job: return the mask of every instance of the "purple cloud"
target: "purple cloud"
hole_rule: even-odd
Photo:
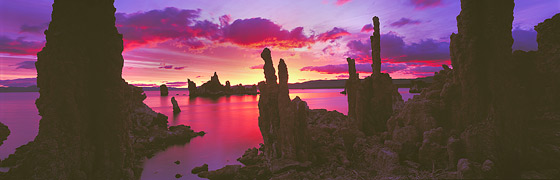
[[[405,25],[416,25],[421,23],[421,21],[419,20],[414,20],[407,18],[401,18],[401,19],[397,21],[390,24],[390,26],[397,27],[401,27]]]
[[[16,69],[33,69],[37,68],[35,66],[35,62],[37,61],[25,61],[17,63],[13,65],[10,66],[16,66]]]
[[[361,30],[361,32],[362,32],[366,33],[374,30],[373,27],[373,25],[371,24],[367,24],[363,26]]]
[[[324,33],[319,34],[317,38],[318,41],[322,41],[325,42],[330,40],[332,42],[337,39],[339,39],[343,36],[350,35],[350,33],[344,29],[336,27],[333,28],[333,29]]]
[[[18,79],[4,80],[0,80],[0,84],[1,86],[14,87],[25,87],[32,86],[36,85],[37,81],[36,78],[20,78]]]
[[[173,65],[164,65],[157,68],[161,69],[172,69],[173,67]]]
[[[174,67],[175,70],[182,70],[186,68],[185,66],[180,66],[182,67]]]
[[[11,37],[1,35],[0,38],[0,53],[4,53],[12,55],[35,55],[41,50],[44,45],[44,42],[32,41],[26,41],[24,37],[19,37],[15,39],[9,38]]]
[[[441,42],[431,39],[423,40],[417,43],[405,44],[403,38],[394,33],[391,32],[386,34],[382,34],[380,39],[381,47],[381,57],[384,61],[396,63],[406,63],[410,62],[429,63],[427,64],[436,63],[440,66],[442,63],[449,64],[449,42]],[[371,42],[368,40],[364,41],[366,42],[356,40],[348,42],[347,46],[349,50],[345,55],[356,59],[357,62],[364,63],[371,63]]]
[[[324,74],[348,74],[348,64],[338,64],[334,65],[314,66],[307,66],[300,69],[300,71],[311,71],[318,72]],[[392,73],[397,71],[402,70],[407,68],[406,64],[397,63],[399,64],[382,63],[382,72],[385,73]],[[372,69],[371,64],[356,64],[356,72],[359,73],[372,73]]]
[[[26,33],[41,34],[46,30],[49,24],[50,23],[42,23],[44,24],[36,25],[31,25],[25,24],[20,27],[20,33]]]

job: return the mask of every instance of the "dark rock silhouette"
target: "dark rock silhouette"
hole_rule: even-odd
[[[196,167],[191,170],[191,173],[196,174],[203,172],[208,171],[208,164],[204,164],[204,165],[197,167]]]
[[[347,94],[348,104],[348,109],[349,109],[348,113],[348,117],[351,119],[356,119],[356,110],[355,112],[356,106],[356,102],[357,90],[358,86],[360,83],[359,75],[356,71],[355,64],[355,60],[350,58],[347,58],[347,60],[349,68],[349,78],[346,83],[345,86],[345,93],[343,94]]]
[[[181,110],[174,96],[173,98],[172,96],[171,101],[171,102],[173,106],[173,113],[175,114],[181,112]]]
[[[168,91],[168,87],[164,84],[162,84],[159,89],[160,89],[160,96],[168,96],[169,92]]]
[[[202,96],[203,97],[214,97],[228,95],[243,95],[245,94],[250,95],[254,95],[258,94],[255,84],[250,88],[246,88],[240,84],[236,86],[232,87],[229,81],[227,81],[225,86],[220,83],[217,73],[215,72],[211,79],[199,87],[196,87],[196,84],[188,79],[189,96],[192,97]]]
[[[425,81],[419,80],[411,80],[411,86],[409,90],[410,93],[419,93],[421,92],[423,88],[427,87],[427,83],[423,82]]]
[[[380,26],[379,19],[376,15],[372,18],[373,22],[373,25],[374,29],[373,36],[370,36],[371,45],[372,53],[372,60],[373,60],[372,64],[373,74],[377,74],[381,73],[381,69],[380,46]]]
[[[0,121],[0,147],[7,138],[10,134],[10,131],[8,127],[2,123]]]
[[[123,50],[122,35],[118,33],[115,24],[113,0],[89,1],[68,1],[54,0],[52,19],[45,33],[47,41],[46,45],[38,55],[36,66],[38,76],[37,80],[40,96],[35,103],[42,118],[39,127],[39,132],[34,141],[20,147],[0,164],[4,167],[11,167],[7,173],[0,174],[0,179],[140,179],[143,159],[171,144],[186,143],[190,138],[203,134],[194,132],[187,126],[179,126],[167,128],[167,117],[153,111],[142,102],[146,97],[141,88],[128,85],[122,78],[123,58],[121,54]]]
[[[361,81],[355,71],[355,63],[353,59],[348,58],[347,60],[349,64],[349,73],[350,77],[346,85],[350,91],[346,93],[348,96],[349,112],[348,112],[350,119],[356,127],[360,127],[362,131],[367,135],[372,135],[376,132],[381,132],[386,131],[386,122],[393,113],[393,111],[399,108],[403,103],[402,97],[398,92],[397,87],[393,85],[391,77],[385,73],[381,73],[380,68],[381,67],[379,31],[379,18],[373,17],[375,34],[370,37],[372,44],[372,62],[373,74]]]
[[[307,104],[298,97],[294,98],[294,100],[290,100],[289,91],[287,84],[288,80],[288,74],[287,67],[283,59],[280,59],[278,67],[278,75],[279,83],[276,82],[276,75],[272,62],[271,51],[266,47],[261,54],[261,56],[265,62],[264,67],[264,71],[266,82],[260,82],[259,87],[261,94],[259,101],[259,126],[264,140],[266,156],[270,161],[281,158],[294,160],[303,162],[309,159],[309,141],[307,133],[307,114],[308,108]]]

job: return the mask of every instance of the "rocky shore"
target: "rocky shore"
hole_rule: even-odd
[[[209,171],[203,167],[192,171],[200,177],[211,179],[417,179],[528,178],[547,179],[560,177],[560,110],[559,79],[546,77],[560,77],[560,37],[556,32],[560,31],[560,14],[546,20],[535,27],[539,49],[531,52],[516,51],[512,53],[513,39],[511,35],[514,1],[473,1],[461,0],[462,11],[457,18],[458,34],[451,35],[451,57],[454,70],[443,64],[443,69],[435,74],[433,82],[421,90],[421,94],[404,103],[391,83],[389,75],[380,73],[378,43],[379,27],[378,18],[374,18],[375,33],[371,38],[373,57],[373,74],[362,81],[358,79],[353,59],[348,58],[349,76],[346,86],[349,108],[348,117],[336,111],[311,110],[297,97],[290,101],[288,89],[284,87],[288,75],[285,61],[281,59],[278,66],[278,84],[269,49],[265,49],[260,56],[265,60],[264,71],[266,81],[259,83],[261,94],[259,101],[259,126],[265,142],[258,148],[250,148],[237,160],[244,165],[230,165],[214,171]]]
[[[6,140],[10,133],[10,131],[8,127],[7,126],[0,122],[0,145],[2,145],[5,140]]]
[[[198,88],[195,83],[188,78],[188,88],[190,97],[199,97],[197,96],[206,97],[215,97],[229,95],[254,95],[258,94],[256,85],[254,85],[249,88],[247,88],[241,84],[232,87],[229,81],[227,81],[225,86],[221,84],[216,71],[209,81],[203,84]]]

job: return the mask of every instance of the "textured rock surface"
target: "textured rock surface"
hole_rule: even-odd
[[[278,67],[278,77],[279,83],[276,82],[276,77],[275,70],[272,64],[272,59],[270,50],[265,48],[261,54],[261,56],[265,62],[264,71],[266,82],[260,82],[259,87],[261,94],[259,101],[259,125],[263,137],[266,154],[268,159],[282,158],[296,160],[302,162],[309,159],[309,137],[307,134],[307,113],[309,109],[306,102],[302,101],[298,96],[294,100],[290,100],[288,85],[288,70],[284,60],[280,59]]]
[[[392,78],[387,73],[381,73],[380,42],[379,18],[373,17],[375,34],[371,36],[372,50],[373,74],[362,81],[360,81],[355,71],[355,63],[353,59],[348,58],[349,70],[350,79],[346,83],[348,99],[350,121],[354,122],[354,126],[361,128],[361,131],[367,135],[371,135],[386,131],[386,122],[393,113],[393,111],[401,107],[403,103],[401,95],[399,94],[396,86],[392,84]]]
[[[374,29],[373,36],[370,36],[371,45],[372,53],[372,60],[373,60],[372,64],[373,74],[380,74],[381,72],[381,63],[380,52],[381,54],[380,48],[381,50],[380,43],[380,27],[379,18],[375,15],[372,20],[373,20],[373,25]]]
[[[173,106],[173,113],[177,113],[181,112],[181,110],[174,96],[173,98],[172,96],[171,101],[171,102]]]
[[[115,24],[113,0],[87,1],[64,1],[56,0],[53,5],[52,20],[46,32],[47,45],[38,54],[36,65],[38,75],[37,80],[40,96],[36,103],[41,118],[39,132],[34,141],[17,149],[15,154],[2,161],[2,166],[13,167],[1,177],[7,179],[139,179],[142,168],[142,161],[147,155],[164,148],[164,145],[180,140],[185,142],[197,134],[188,127],[178,127],[167,130],[167,117],[154,112],[142,102],[146,97],[141,89],[127,84],[121,77],[123,62],[122,52],[123,48],[122,35],[118,33]]]
[[[356,110],[355,112],[356,106],[357,86],[358,86],[360,82],[358,73],[356,73],[355,60],[356,59],[347,58],[349,73],[349,78],[346,83],[345,86],[345,91],[347,95],[348,105],[348,115],[351,120],[355,120],[356,118]]]
[[[169,92],[168,91],[168,87],[164,84],[163,83],[160,87],[160,96],[168,96]]]
[[[8,127],[2,123],[0,121],[0,146],[2,145],[5,140],[6,140],[10,133],[10,131]]]
[[[427,85],[424,81],[420,80],[411,80],[411,86],[409,90],[410,93],[420,93]]]

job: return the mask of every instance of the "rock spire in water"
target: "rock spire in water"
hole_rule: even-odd
[[[160,92],[160,96],[168,96],[169,92],[168,91],[168,87],[164,84],[162,84],[162,86],[161,84],[159,88]]]

